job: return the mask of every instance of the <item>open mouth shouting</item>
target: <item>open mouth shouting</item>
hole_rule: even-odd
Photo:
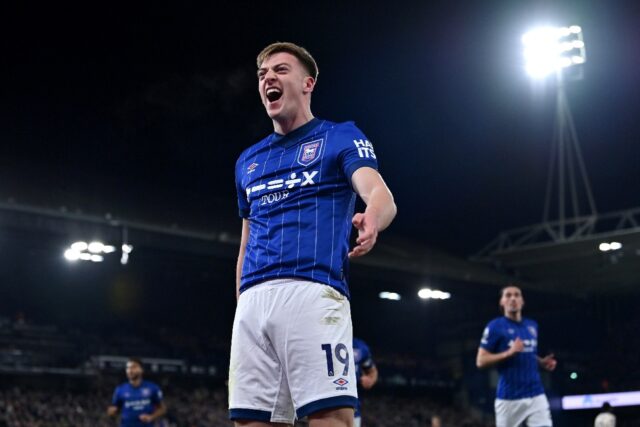
[[[276,87],[271,87],[267,89],[265,93],[267,99],[269,103],[272,103],[278,101],[282,96],[282,90]]]

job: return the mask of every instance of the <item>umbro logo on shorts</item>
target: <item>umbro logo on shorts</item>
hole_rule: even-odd
[[[344,385],[348,384],[348,382],[347,380],[343,378],[336,379],[338,380],[333,381],[333,383],[340,386],[344,386]]]

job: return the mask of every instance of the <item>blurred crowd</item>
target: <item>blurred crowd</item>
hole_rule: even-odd
[[[106,408],[109,404],[111,390],[105,390],[86,392],[27,390],[15,387],[7,390],[0,390],[0,427],[104,427],[116,425],[116,421],[107,417]],[[394,397],[381,395],[364,398],[363,427],[430,427],[435,417],[440,419],[440,427],[490,427],[466,411],[433,402],[424,397]],[[179,388],[172,388],[165,400],[168,410],[166,417],[156,423],[154,427],[206,427],[231,426],[227,413],[227,403],[224,388],[213,389],[198,387],[193,389]]]

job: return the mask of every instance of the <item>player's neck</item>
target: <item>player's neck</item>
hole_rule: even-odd
[[[505,313],[505,317],[506,317],[511,320],[516,322],[520,322],[522,319],[522,314],[519,310],[518,312],[509,312]]]
[[[295,116],[291,118],[275,119],[273,120],[274,130],[277,134],[285,135],[302,126],[312,120],[314,117],[310,110],[311,109],[300,110],[300,113]]]
[[[138,387],[140,386],[142,382],[142,378],[139,378],[135,380],[130,380],[129,383],[134,387]]]

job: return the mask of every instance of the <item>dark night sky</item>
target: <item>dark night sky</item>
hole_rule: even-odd
[[[640,3],[636,1],[591,1],[395,2],[378,5],[374,2],[270,2],[256,6],[241,2],[204,7],[95,4],[80,7],[27,4],[5,15],[0,42],[2,53],[0,111],[0,199],[51,207],[63,205],[91,213],[109,212],[129,218],[205,229],[235,215],[233,166],[239,153],[270,131],[270,123],[258,99],[254,57],[263,46],[275,40],[294,41],[307,47],[319,62],[320,76],[312,104],[314,115],[336,121],[355,120],[376,147],[382,173],[396,197],[400,215],[390,232],[419,238],[422,243],[463,255],[474,253],[503,229],[531,224],[541,220],[555,98],[552,85],[532,85],[521,67],[520,35],[535,24],[579,24],[584,28],[588,59],[584,81],[569,85],[569,97],[599,210],[604,212],[640,206]]]

